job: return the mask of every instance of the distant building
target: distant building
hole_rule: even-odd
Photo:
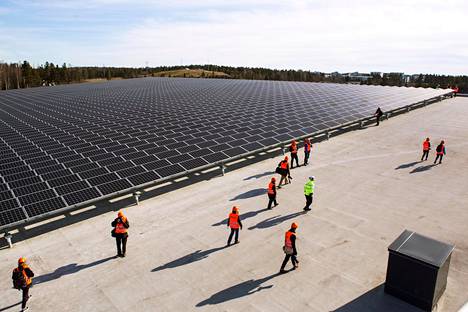
[[[354,73],[347,73],[342,75],[345,77],[347,77],[349,82],[357,82],[366,81],[372,77],[370,74],[366,73],[352,72]]]

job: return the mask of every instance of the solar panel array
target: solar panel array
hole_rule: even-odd
[[[59,209],[72,206],[192,169],[282,142],[307,134],[372,115],[378,105],[385,111],[444,94],[446,90],[288,82],[200,79],[145,78],[98,84],[82,84],[0,92],[0,226],[10,225]]]

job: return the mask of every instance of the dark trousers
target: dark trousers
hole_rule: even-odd
[[[285,270],[284,269],[286,265],[289,260],[290,258],[292,263],[292,264],[294,267],[296,266],[298,262],[296,256],[294,255],[290,255],[286,254],[282,264],[281,266],[281,270]]]
[[[310,155],[310,152],[304,152],[304,165],[307,165],[308,164],[308,160]]]
[[[232,229],[231,227],[231,232],[228,239],[227,245],[230,245],[231,243],[232,238],[235,233],[235,243],[239,243],[238,242],[239,229]]]
[[[116,238],[117,250],[118,255],[125,255],[126,251],[127,238],[129,237],[125,236],[122,236],[118,235]]]
[[[269,199],[268,208],[269,209],[271,209],[272,204],[276,205],[275,206],[279,204],[277,203],[276,198],[276,194],[268,194]]]
[[[380,121],[381,117],[382,116],[377,116],[376,119],[376,125],[379,126]]]
[[[306,201],[306,206],[304,208],[305,210],[309,210],[313,200],[313,194],[309,194],[311,195],[305,195]]]
[[[27,302],[29,298],[29,290],[30,286],[27,286],[22,288],[22,308],[23,310],[26,306]]]
[[[436,163],[439,158],[440,158],[439,163],[439,164],[442,163],[443,154],[437,154],[436,159],[434,161],[434,165]]]
[[[297,153],[291,153],[291,168],[295,167],[294,166],[294,159],[296,162],[297,167],[299,167],[299,162]]]
[[[426,160],[428,159],[429,151],[428,149],[427,151],[423,151],[423,154],[421,158],[421,162],[422,160]]]

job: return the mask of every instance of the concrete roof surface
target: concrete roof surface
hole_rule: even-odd
[[[127,258],[113,258],[116,253],[115,240],[110,236],[111,224],[116,212],[110,212],[16,243],[13,249],[0,249],[0,311],[19,311],[20,293],[12,288],[11,272],[20,256],[26,257],[35,274],[35,285],[31,290],[30,311],[332,311],[381,312],[420,311],[399,300],[383,294],[388,254],[387,248],[406,228],[455,246],[448,277],[447,290],[439,302],[438,311],[457,311],[468,299],[468,98],[454,98],[392,118],[378,126],[350,132],[313,146],[310,166],[292,169],[293,182],[277,192],[279,205],[270,211],[265,209],[267,204],[266,187],[280,157],[268,159],[212,179],[187,186],[141,202],[139,206],[122,207],[130,222]],[[284,234],[292,222],[297,222],[299,269],[281,275],[277,274],[284,256],[282,249]],[[240,244],[225,249],[228,231],[224,223],[232,205],[238,205],[245,226],[240,233]],[[312,211],[304,215],[303,185],[311,174],[315,176],[316,186]],[[445,139],[447,152],[442,165],[433,165],[435,147],[441,139]],[[429,135],[433,146],[428,162],[420,162],[422,141]]]

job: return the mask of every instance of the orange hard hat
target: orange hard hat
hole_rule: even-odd
[[[21,256],[18,260],[18,264],[22,264],[26,262],[26,258],[22,257]]]
[[[291,228],[294,229],[298,228],[297,222],[296,224],[295,222],[291,224]]]
[[[271,180],[273,182],[277,181],[276,180],[275,177],[272,177]]]
[[[235,206],[233,206],[232,211],[234,212],[238,212],[239,211],[237,207]]]
[[[285,156],[284,160],[288,160],[288,156]]]
[[[119,211],[118,213],[118,217],[123,217],[124,215],[122,211]]]

